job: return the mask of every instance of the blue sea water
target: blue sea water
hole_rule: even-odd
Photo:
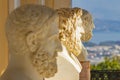
[[[120,41],[120,32],[97,32],[93,33],[93,36],[91,40],[89,41],[91,42],[98,43],[106,41]]]

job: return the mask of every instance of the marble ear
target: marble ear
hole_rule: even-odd
[[[36,51],[37,47],[37,37],[35,33],[33,32],[32,32],[28,34],[26,38],[27,44],[31,52],[32,52]]]

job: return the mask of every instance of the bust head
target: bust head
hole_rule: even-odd
[[[82,10],[82,17],[81,15],[82,22],[82,26],[84,30],[84,34],[83,32],[82,35],[81,40],[84,42],[86,42],[90,40],[92,36],[92,31],[95,26],[94,25],[93,21],[92,16],[87,10],[83,9]]]
[[[62,9],[58,9],[57,11],[60,17],[60,24],[59,28],[60,32],[59,37],[62,43],[67,47],[68,51],[72,52],[73,54],[78,55],[81,53],[82,45],[81,41],[89,41],[87,40],[91,39],[92,35],[92,31],[94,27],[94,26],[91,14],[86,10],[79,8],[60,8]]]
[[[72,53],[77,56],[77,54],[78,56],[80,52],[81,54],[81,48],[82,50],[81,46],[81,42],[80,37],[81,39],[81,33],[85,32],[84,31],[82,26],[82,22],[81,18],[82,14],[82,9],[78,8],[60,8],[62,9],[58,9],[57,11],[60,17],[59,33],[59,39],[61,40],[62,44],[64,44],[69,52]]]
[[[58,28],[58,24],[59,18],[56,12],[53,10],[44,6],[36,5],[27,5],[20,7],[13,11],[9,16],[6,23],[6,30],[8,41],[9,48],[9,52],[11,56],[18,55],[23,55],[23,57],[27,55],[29,57],[29,61],[30,59],[32,65],[40,75],[42,77],[47,77],[47,78],[52,76],[57,72],[57,68],[56,59],[57,54],[56,54],[58,50],[61,50],[61,44],[58,38],[59,32]],[[14,59],[13,60],[14,62]]]

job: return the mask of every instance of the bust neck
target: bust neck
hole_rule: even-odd
[[[62,56],[63,57],[70,63],[74,66],[76,70],[80,73],[82,68],[81,65],[77,59],[76,56],[75,56],[69,52],[67,50],[65,46],[63,44],[62,46],[62,50],[63,48],[62,52],[58,52],[58,56]]]
[[[3,75],[2,77],[4,78],[1,80],[7,80],[7,78],[10,80],[19,80],[17,79],[24,80],[43,80],[42,76],[41,78],[40,76],[36,69],[33,67],[29,59],[29,55],[27,54],[23,55],[15,54],[11,54],[10,57],[9,64],[7,69]]]

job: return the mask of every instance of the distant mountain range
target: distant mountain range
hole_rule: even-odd
[[[120,21],[108,20],[95,19],[94,21],[95,27],[94,32],[120,32]]]
[[[101,42],[98,44],[91,42],[87,42],[83,43],[85,47],[89,47],[98,46],[110,46],[119,45],[120,47],[120,41],[103,41],[105,42]]]

